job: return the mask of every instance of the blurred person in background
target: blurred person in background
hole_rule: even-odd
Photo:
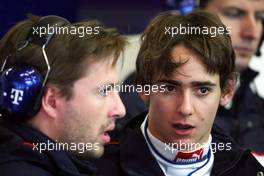
[[[251,68],[249,66],[250,61],[257,52],[258,46],[260,46],[262,42],[264,11],[264,0],[200,0],[200,7],[217,14],[225,25],[231,28],[231,37],[232,43],[236,56],[236,67],[240,74],[240,78],[237,87],[235,95],[231,103],[226,106],[220,107],[217,114],[216,123],[220,125],[224,129],[240,144],[245,147],[252,149],[256,153],[264,153],[264,138],[259,137],[264,135],[264,97],[262,97],[264,90],[257,89],[258,85],[263,83],[255,81],[259,73]]]

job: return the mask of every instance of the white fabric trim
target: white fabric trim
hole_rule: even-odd
[[[141,130],[150,150],[153,156],[154,156],[158,163],[161,169],[166,176],[176,176],[174,175],[181,176],[210,176],[211,171],[213,166],[214,158],[213,152],[208,148],[207,152],[203,152],[207,155],[209,149],[211,156],[211,157],[201,161],[202,162],[198,162],[190,164],[184,164],[180,165],[171,163],[167,161],[162,158],[154,151],[150,145],[148,140],[146,139],[145,128],[146,123],[148,116],[148,114],[145,119],[141,125]],[[176,154],[171,152],[165,151],[164,148],[165,144],[153,136],[147,128],[147,132],[152,144],[153,145],[154,145],[156,150],[161,153],[163,157],[171,161],[174,159]],[[212,139],[210,134],[210,136],[208,142],[208,146],[210,146],[211,141]],[[201,167],[200,169],[198,168]]]

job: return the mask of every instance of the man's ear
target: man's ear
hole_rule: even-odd
[[[231,101],[235,93],[237,80],[236,78],[232,79],[229,79],[226,86],[225,85],[225,89],[224,87],[221,94],[220,102],[220,105],[225,106]]]
[[[42,102],[42,107],[41,107],[44,112],[49,116],[53,118],[57,117],[58,113],[59,103],[61,98],[59,94],[59,89],[54,86],[48,84],[46,87],[45,91],[42,97],[41,104]]]

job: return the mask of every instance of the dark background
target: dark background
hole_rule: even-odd
[[[142,32],[148,23],[150,19],[162,11],[167,10],[173,8],[168,6],[167,0],[100,0],[63,0],[65,1],[52,0],[1,0],[0,5],[0,39],[7,32],[9,28],[16,24],[17,22],[22,20],[26,18],[28,14],[32,14],[40,16],[51,15],[58,15],[67,18],[69,21],[74,22],[81,20],[92,19],[96,19],[100,21],[109,26],[117,28],[121,33],[126,34],[134,34]]]

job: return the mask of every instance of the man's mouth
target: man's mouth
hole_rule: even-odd
[[[193,130],[195,127],[189,124],[177,123],[173,124],[173,126],[174,132],[178,135],[190,135],[193,131]]]
[[[114,130],[115,125],[110,125],[109,127],[105,129],[101,135],[103,143],[106,144],[110,142],[111,140],[109,133]]]
[[[254,50],[252,48],[246,47],[236,47],[234,48],[240,56],[247,57],[251,57],[251,55],[252,55]]]
[[[104,132],[102,135],[102,140],[104,144],[105,144],[109,143],[111,139],[109,133],[108,132]]]

